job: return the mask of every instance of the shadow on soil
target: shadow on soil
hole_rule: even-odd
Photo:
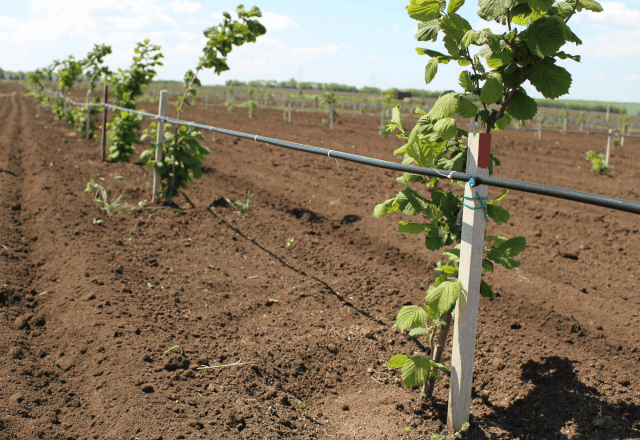
[[[522,366],[521,381],[534,383],[535,387],[527,396],[506,408],[493,405],[487,398],[483,397],[484,404],[494,412],[475,422],[482,424],[487,432],[493,427],[509,433],[499,438],[544,439],[560,438],[583,439],[620,439],[639,438],[638,432],[632,429],[633,420],[640,418],[640,410],[636,404],[623,402],[613,405],[607,403],[596,388],[586,385],[578,379],[575,368],[580,363],[555,356],[546,358],[541,362],[530,361]],[[489,438],[484,436],[476,438]]]

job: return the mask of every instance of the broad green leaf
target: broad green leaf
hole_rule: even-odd
[[[404,133],[404,130],[401,122],[400,109],[401,105],[399,104],[392,109],[392,113],[391,122],[394,124]]]
[[[583,9],[586,9],[595,12],[602,12],[603,8],[601,4],[594,0],[580,0],[578,4],[577,10],[580,11]]]
[[[508,10],[512,3],[512,0],[479,0],[478,4],[479,4],[480,9],[477,14],[482,18],[488,21],[491,21],[507,13]]]
[[[537,113],[537,104],[535,100],[527,95],[525,91],[519,88],[512,96],[506,107],[506,111],[514,118],[522,121],[531,120]]]
[[[494,220],[497,224],[503,223],[507,223],[510,218],[510,213],[500,205],[493,202],[487,203],[487,213],[488,217]]]
[[[410,329],[419,327],[427,322],[428,317],[426,311],[422,307],[414,305],[402,307],[397,316],[393,328],[398,328],[401,332],[408,328]]]
[[[440,52],[434,50],[423,48],[416,48],[416,52],[420,55],[427,55],[433,58],[442,57],[446,57],[448,56]]]
[[[485,82],[481,90],[480,98],[482,102],[488,105],[494,103],[498,101],[502,98],[504,91],[501,74],[495,72],[490,72],[488,77]]]
[[[532,11],[537,12],[535,13],[544,14],[550,9],[554,2],[554,0],[528,0],[527,2]],[[582,2],[582,0],[579,1]]]
[[[427,64],[425,68],[425,83],[428,84],[432,81],[437,73],[438,69],[438,59],[436,58],[431,58]]]
[[[550,62],[541,62],[532,67],[529,74],[529,81],[545,98],[552,99],[557,98],[568,93],[572,82],[571,74],[565,69]]]
[[[450,117],[457,112],[459,103],[459,94],[454,92],[441,95],[427,115],[431,120],[436,120],[448,117]]]
[[[462,284],[459,280],[451,280],[443,282],[438,286],[428,291],[425,300],[425,304],[427,304],[431,307],[436,308],[439,313],[443,314],[452,309],[461,294],[464,290]]]
[[[526,35],[526,40],[527,45],[532,52],[540,57],[545,57],[554,55],[565,43],[565,24],[558,16],[545,16],[533,22],[523,34]]]
[[[409,358],[405,355],[394,355],[390,360],[388,364],[386,365],[389,367],[398,368],[402,368]]]
[[[460,73],[459,80],[459,84],[465,91],[469,92],[473,92],[475,89],[475,85],[472,79],[471,78],[471,73],[468,71],[464,71]]]
[[[465,0],[450,0],[450,2],[447,11],[450,14],[455,12],[461,8],[464,4]]]
[[[460,99],[459,106],[457,113],[463,118],[468,118],[475,117],[477,113],[478,108],[472,101],[464,97]],[[462,74],[469,72],[462,72],[461,77],[462,79]]]
[[[466,49],[467,48],[473,43],[475,39],[475,35],[474,31],[472,29],[468,30],[467,30],[463,37],[461,41],[461,46]]]
[[[448,52],[451,56],[451,58],[456,58],[456,59],[460,57],[460,49],[457,40],[453,37],[449,35],[445,35],[443,39],[443,43]]]
[[[482,268],[484,272],[494,272],[494,267],[493,263],[489,260],[485,258],[485,259],[482,260]]]
[[[444,274],[457,276],[458,272],[458,267],[447,264],[443,265],[439,263],[439,265],[436,269],[436,273],[444,273]]]
[[[566,53],[562,51],[558,51],[556,55],[559,59],[571,59],[577,62],[580,62],[581,60],[581,56],[579,55],[571,55]]]
[[[459,262],[460,256],[460,247],[459,245],[454,248],[443,251],[443,255],[452,262],[455,263]]]
[[[411,0],[411,4],[406,7],[410,17],[414,19],[419,21],[426,22],[436,19],[440,17],[440,4],[438,0]]]
[[[431,330],[427,328],[421,327],[417,328],[415,328],[410,330],[409,335],[410,337],[414,337],[427,336],[431,333]]]
[[[417,41],[431,41],[435,42],[437,39],[438,33],[440,29],[440,19],[435,19],[430,21],[418,23],[418,31],[414,37]]]
[[[521,252],[526,245],[526,239],[523,237],[515,237],[501,244],[487,253],[487,257],[493,261],[502,265],[509,270],[520,266],[521,262],[513,258]]]
[[[442,228],[435,227],[430,230],[425,240],[425,244],[428,250],[437,251],[444,247],[446,243],[448,235],[446,229]]]
[[[440,318],[440,314],[437,310],[437,308],[431,308],[427,306],[427,312],[429,320],[430,320],[433,322],[434,322]]]
[[[507,127],[508,127],[512,120],[510,116],[506,113],[504,113],[502,117],[497,121],[495,123],[494,128],[497,130],[503,130]]]
[[[510,50],[505,50],[500,52],[493,52],[486,60],[488,66],[494,69],[503,66],[507,65],[513,62],[514,58],[514,53]]]
[[[455,119],[451,118],[444,118],[437,121],[434,125],[434,131],[438,133],[440,137],[444,140],[448,140],[454,137],[457,133],[457,129]]]
[[[420,195],[414,190],[410,188],[406,188],[397,195],[396,202],[401,212],[406,215],[413,216],[422,212],[429,208],[430,202]]]
[[[415,234],[424,232],[430,230],[432,226],[427,223],[414,223],[406,221],[400,221],[399,223],[398,232],[403,233]]]
[[[497,247],[508,240],[504,237],[500,236],[486,236],[484,240],[488,243],[492,243]]]
[[[456,43],[460,43],[466,32],[473,29],[467,20],[455,13],[449,13],[440,20],[440,28],[445,34],[453,39]]]
[[[494,298],[495,294],[491,287],[483,280],[481,280],[480,289],[480,295],[485,298]]]
[[[465,58],[461,58],[457,60],[459,61],[458,62],[459,66],[464,67],[470,65],[471,65],[471,61]]]
[[[428,356],[424,357],[418,356],[410,357],[402,368],[401,376],[405,386],[416,386],[420,385],[425,381],[432,364],[431,358]]]
[[[389,199],[382,203],[377,205],[374,207],[373,216],[375,218],[379,218],[384,216],[390,213],[399,212],[399,209],[396,207],[394,207],[395,198]]]

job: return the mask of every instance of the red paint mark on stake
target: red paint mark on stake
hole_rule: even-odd
[[[489,168],[490,164],[490,154],[491,138],[491,134],[481,133],[479,136],[479,148],[478,161],[477,166],[480,168]]]

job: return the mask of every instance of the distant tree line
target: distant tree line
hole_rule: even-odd
[[[572,103],[560,101],[548,100],[536,100],[539,107],[579,110],[584,111],[607,112],[607,105],[601,104],[586,104]],[[612,106],[612,104],[609,108],[609,113],[622,114],[628,113],[625,107]]]
[[[1,68],[0,69],[0,80],[26,80],[27,78],[27,72],[19,71],[16,72],[12,71],[5,70]]]

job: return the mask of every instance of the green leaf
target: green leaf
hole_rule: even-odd
[[[456,136],[457,132],[456,121],[452,118],[444,118],[437,121],[434,125],[434,131],[438,133],[440,137],[444,140],[448,140]]]
[[[504,237],[500,236],[486,236],[484,240],[488,243],[493,243],[496,247],[501,245],[502,244],[508,240]]]
[[[475,91],[475,85],[471,77],[471,73],[468,71],[464,71],[460,73],[459,80],[459,84],[464,90],[468,92],[472,92]]]
[[[510,116],[506,113],[504,113],[502,117],[497,121],[495,122],[494,127],[497,130],[503,130],[507,127],[508,127],[512,120]]]
[[[427,328],[421,327],[417,328],[415,328],[410,330],[409,335],[410,337],[414,337],[427,336],[430,334],[431,330]]]
[[[565,69],[552,63],[550,59],[550,62],[542,62],[535,65],[531,68],[529,75],[529,81],[545,98],[552,99],[557,98],[568,93],[572,82],[571,74]]]
[[[392,112],[391,123],[395,124],[398,128],[400,128],[402,132],[404,132],[401,120],[400,109],[401,105],[399,104],[392,109]]]
[[[426,311],[422,307],[414,305],[402,307],[397,316],[393,328],[398,328],[401,332],[408,328],[410,329],[419,327],[427,322],[428,317]]]
[[[437,39],[438,33],[440,29],[440,19],[435,19],[430,21],[418,23],[418,30],[414,38],[419,41],[431,41],[435,42]]]
[[[526,245],[526,239],[523,237],[516,237],[504,242],[487,253],[487,257],[493,261],[502,265],[509,270],[520,266],[521,262],[513,258],[521,252]]]
[[[424,382],[431,367],[433,362],[429,356],[423,357],[415,356],[410,358],[409,358],[402,368],[401,376],[405,386],[418,386]]]
[[[518,89],[512,96],[506,107],[506,111],[514,118],[522,121],[531,120],[537,113],[537,104],[535,100],[527,95],[523,89]]]
[[[458,61],[459,66],[463,67],[471,65],[471,61],[468,61],[470,60],[463,58],[459,58]]]
[[[559,59],[571,59],[577,62],[580,62],[581,60],[581,56],[579,55],[571,55],[566,53],[562,51],[558,51],[556,55]]]
[[[510,0],[479,0],[479,5],[480,9],[477,14],[482,18],[488,21],[491,21],[507,13],[508,10],[511,5],[512,1]]]
[[[462,97],[459,102],[459,107],[457,113],[463,118],[468,118],[475,117],[479,108],[469,99]],[[461,72],[464,73],[466,72]],[[461,76],[462,78],[462,73]]]
[[[425,83],[428,84],[432,81],[437,73],[438,69],[438,59],[436,58],[431,58],[427,64],[425,68]]]
[[[439,98],[426,116],[432,120],[436,120],[444,118],[450,117],[457,112],[459,103],[459,94],[453,92],[440,96]]]
[[[391,213],[399,212],[399,208],[393,205],[397,199],[393,198],[387,200],[384,202],[375,206],[374,208],[373,215],[374,218],[379,218]]]
[[[485,258],[485,259],[482,260],[482,268],[484,272],[494,272],[494,267],[493,263],[489,260]]]
[[[502,98],[504,91],[501,74],[495,72],[490,72],[488,77],[485,82],[481,90],[480,98],[482,102],[488,105],[494,103],[498,101]]]
[[[602,12],[603,8],[600,3],[594,0],[580,0],[577,8],[579,12],[583,9],[585,9],[590,10],[594,12]]]
[[[410,17],[414,19],[419,21],[426,22],[436,19],[440,17],[440,4],[438,0],[411,0],[411,4],[406,7]]]
[[[414,190],[410,188],[407,188],[400,192],[396,198],[396,202],[398,205],[400,211],[404,214],[410,216],[416,215],[428,209],[429,208],[430,202],[420,195]]]
[[[443,228],[433,227],[429,232],[425,240],[425,244],[428,250],[437,251],[444,247],[446,243],[448,235],[446,230]]]
[[[457,280],[444,281],[438,286],[428,291],[424,303],[435,309],[442,315],[452,309],[461,294],[464,290],[461,281]]]
[[[493,52],[486,60],[488,66],[493,69],[501,67],[509,64],[513,62],[514,56],[513,51],[509,50],[505,50],[500,52]]]
[[[436,274],[441,274],[441,273],[449,275],[457,276],[458,272],[458,268],[459,267],[448,264],[444,264],[438,263],[438,265],[436,269]]]
[[[403,233],[415,234],[424,232],[430,230],[432,226],[427,223],[414,223],[406,221],[400,221],[399,223],[398,232]]]
[[[427,55],[433,58],[443,57],[447,57],[448,56],[440,52],[434,50],[423,48],[416,48],[416,52],[420,55]]]
[[[460,49],[457,40],[453,37],[446,35],[443,39],[443,43],[448,52],[451,56],[451,58],[455,58],[456,59],[460,57]]]
[[[550,9],[554,2],[554,0],[528,0],[527,2],[531,10],[539,14],[544,14]],[[579,1],[582,2],[582,0]]]
[[[440,29],[448,36],[454,40],[456,44],[460,43],[462,39],[465,35],[467,31],[472,30],[471,26],[467,20],[457,14],[453,13],[450,13],[444,17],[440,21]]]
[[[386,365],[389,367],[398,368],[402,368],[409,358],[405,355],[394,355],[390,360],[388,364]]]
[[[455,263],[459,262],[460,256],[460,249],[459,245],[455,248],[449,249],[443,252],[443,255],[452,262]]]
[[[494,220],[497,224],[503,223],[507,223],[510,218],[510,213],[500,205],[490,201],[487,205],[487,213],[488,217]]]
[[[464,0],[450,0],[450,2],[447,11],[450,14],[455,12],[461,8],[464,4]]]
[[[480,295],[485,298],[494,298],[495,294],[491,287],[483,280],[481,280],[480,289]]]
[[[565,24],[558,16],[545,16],[533,22],[524,33],[526,36],[526,40],[527,45],[532,52],[540,57],[545,57],[554,55],[565,43]]]
[[[466,31],[466,32],[461,40],[461,46],[465,49],[469,47],[473,43],[475,39],[475,35],[474,31],[471,29]]]

